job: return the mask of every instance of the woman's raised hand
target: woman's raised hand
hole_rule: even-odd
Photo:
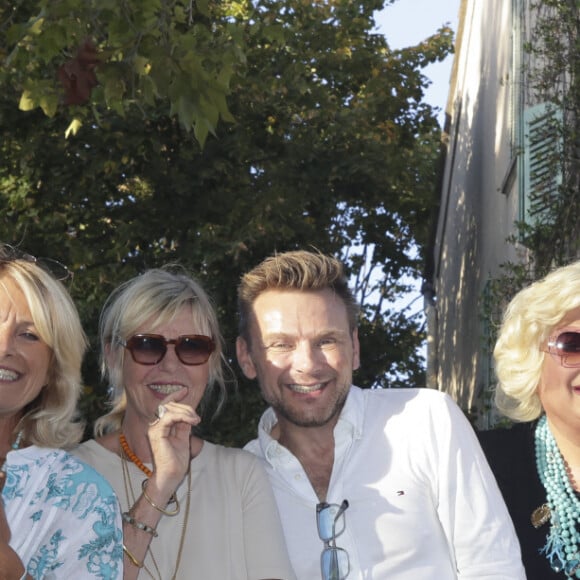
[[[183,388],[178,391],[169,395],[158,407],[157,415],[150,424],[148,435],[153,457],[154,469],[154,475],[150,484],[154,484],[160,491],[169,492],[169,497],[180,484],[188,470],[191,459],[190,443],[191,429],[200,423],[200,418],[194,409],[190,406],[179,402],[187,395],[187,389]]]

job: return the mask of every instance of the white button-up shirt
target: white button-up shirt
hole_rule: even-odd
[[[347,580],[421,580],[484,579],[525,580],[518,542],[504,502],[472,429],[462,412],[448,395],[428,389],[363,390],[352,387],[335,429],[335,461],[327,495],[327,502],[339,504],[348,499],[345,531],[337,537],[336,545],[348,551],[351,570]],[[258,437],[245,447],[265,460],[280,512],[290,555],[298,580],[321,579],[320,560],[323,544],[318,535],[316,521],[316,506],[319,501],[299,460],[269,435],[277,420],[271,408],[261,418]]]

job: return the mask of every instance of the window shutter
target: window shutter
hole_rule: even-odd
[[[562,181],[562,176],[559,163],[562,145],[561,133],[562,113],[552,106],[543,103],[524,110],[524,161],[522,203],[522,217],[525,222],[531,225],[535,224],[544,219],[548,209],[557,199]]]

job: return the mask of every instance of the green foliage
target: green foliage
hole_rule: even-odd
[[[418,46],[392,52],[382,36],[373,33],[373,13],[383,2],[317,1],[294,0],[192,4],[174,1],[53,1],[45,3],[23,0],[14,11],[0,13],[1,30],[10,30],[10,42],[0,41],[0,57],[11,69],[0,74],[0,126],[4,137],[0,145],[0,239],[24,246],[29,252],[62,260],[76,273],[72,291],[93,346],[84,369],[88,387],[83,407],[91,419],[102,411],[106,386],[99,383],[95,335],[98,313],[107,294],[119,283],[148,268],[177,260],[195,272],[216,303],[233,369],[237,369],[233,349],[236,333],[235,289],[241,274],[275,251],[313,247],[342,257],[349,267],[364,310],[361,323],[362,367],[355,378],[360,386],[423,384],[423,362],[418,350],[424,337],[420,321],[392,306],[407,291],[409,277],[419,278],[428,216],[432,208],[439,129],[432,109],[422,101],[427,81],[421,69],[449,53],[453,34],[445,28]],[[55,80],[59,66],[72,55],[87,30],[96,41],[104,64],[95,67],[99,82],[86,105],[51,107],[17,110],[26,82],[32,104],[59,90]],[[234,445],[252,438],[262,404],[257,386],[241,379],[238,390],[217,423],[205,426],[209,437]],[[38,22],[35,34],[30,14],[50,18],[50,28]],[[84,122],[65,139],[64,132],[73,117]]]
[[[531,88],[536,101],[549,103],[555,111],[562,111],[561,120],[550,127],[550,131],[559,135],[563,144],[562,153],[549,160],[552,175],[562,175],[562,182],[557,195],[538,222],[534,224],[517,223],[521,238],[532,251],[536,265],[535,276],[539,278],[552,268],[566,263],[578,256],[580,248],[580,198],[578,194],[580,182],[580,6],[576,0],[538,0],[532,4],[534,26],[531,42],[526,46],[531,64],[527,72]]]
[[[146,119],[159,103],[166,114],[176,117],[185,130],[192,130],[202,146],[209,132],[214,133],[219,119],[233,121],[225,102],[235,68],[243,63],[243,46],[240,42],[242,24],[233,19],[244,15],[247,10],[245,1],[213,2],[193,2],[181,0],[23,0],[13,5],[0,6],[0,39],[0,83],[20,93],[20,108],[26,112],[39,106],[47,116],[54,117],[59,109],[71,104],[62,121],[92,123],[112,111],[123,117],[135,109]]]

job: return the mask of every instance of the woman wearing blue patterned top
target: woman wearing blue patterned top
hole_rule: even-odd
[[[2,245],[0,249],[0,455],[2,500],[0,504],[0,576],[4,579],[42,579],[79,578],[122,579],[123,562],[121,519],[116,497],[107,481],[90,467],[65,451],[78,443],[82,434],[82,425],[75,421],[76,407],[81,388],[80,370],[86,342],[76,309],[64,286],[33,257],[17,253],[11,247]]]

